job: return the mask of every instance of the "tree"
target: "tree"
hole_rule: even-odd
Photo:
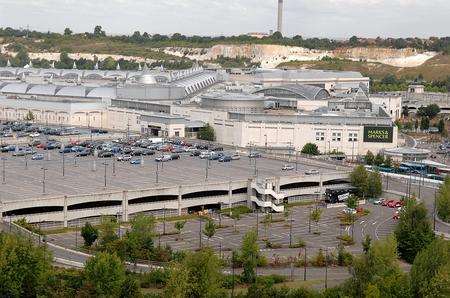
[[[116,218],[112,217],[105,216],[101,218],[101,221],[99,229],[99,244],[100,246],[103,250],[113,252],[114,250],[113,246],[115,241],[119,238],[116,232],[119,226],[115,219]]]
[[[357,188],[357,193],[360,197],[364,197],[367,191],[368,187],[368,173],[364,166],[363,165],[359,165],[354,169],[350,175],[351,185]]]
[[[322,212],[322,210],[321,209],[316,207],[311,213],[310,218],[311,220],[315,222],[316,228],[316,233],[318,234],[320,233],[319,229],[319,225],[318,225],[321,218]]]
[[[371,198],[375,198],[379,197],[382,193],[382,180],[381,176],[379,172],[370,172],[368,176],[367,183],[367,192],[364,196]]]
[[[35,117],[32,111],[28,111],[28,113],[26,115],[24,120],[30,122],[34,121],[35,119]]]
[[[0,297],[36,297],[43,293],[48,279],[51,274],[52,255],[42,246],[38,247],[34,246],[31,241],[12,235],[0,233]]]
[[[256,274],[255,270],[257,266],[259,257],[260,259],[259,250],[259,246],[257,242],[258,239],[256,230],[252,229],[244,235],[242,243],[240,259],[243,265],[243,269],[242,278],[244,282],[250,283],[254,283],[256,280]]]
[[[178,232],[178,234],[181,234],[181,232],[184,227],[186,223],[186,221],[178,221],[176,222],[175,222],[174,226],[175,228]]]
[[[427,117],[431,119],[435,118],[440,112],[441,110],[437,104],[431,104],[425,107],[420,107],[418,110],[417,115],[423,117]]]
[[[188,253],[181,264],[174,263],[171,267],[170,274],[165,293],[165,297],[183,298],[198,297],[226,297],[222,285],[221,262],[212,249],[207,248],[197,252]]]
[[[377,166],[381,166],[384,162],[384,156],[380,153],[378,153],[375,158],[374,160],[374,164]]]
[[[210,239],[211,238],[215,235],[216,231],[216,225],[212,219],[208,219],[206,223],[203,231],[204,235],[208,237],[208,243]]]
[[[207,126],[202,127],[199,132],[198,134],[198,138],[201,140],[211,141],[215,141],[215,132],[213,128],[208,124],[205,125]]]
[[[91,247],[93,243],[97,240],[98,236],[98,229],[94,227],[88,222],[87,221],[81,230],[81,236],[83,237],[84,241],[84,245],[87,247]]]
[[[126,278],[124,265],[117,255],[102,252],[97,254],[86,262],[84,274],[85,278],[84,283],[84,287],[92,289],[92,294],[98,297],[119,297]]]
[[[352,46],[357,46],[359,41],[358,37],[356,36],[352,36],[349,40],[349,44]]]
[[[106,36],[106,35],[105,31],[102,30],[102,26],[98,25],[96,25],[94,29],[94,33],[93,34],[95,37]]]
[[[271,38],[275,40],[279,40],[283,39],[283,36],[281,32],[277,31],[273,33],[271,37]]]
[[[435,235],[428,218],[427,210],[423,203],[418,203],[413,199],[406,199],[405,204],[400,214],[399,222],[395,230],[395,235],[398,241],[398,250],[401,257],[411,264],[418,253],[434,240]]]
[[[437,214],[439,218],[446,222],[450,222],[450,177],[447,176],[443,183],[440,187],[439,192],[436,203]]]
[[[379,293],[379,297],[411,297],[407,275],[403,273],[399,266],[397,258],[397,243],[394,236],[389,236],[384,240],[374,241],[369,248],[367,253],[355,259],[351,270],[352,276],[351,280],[345,285],[348,292],[346,296],[351,297],[367,297],[363,295],[369,293]],[[377,289],[373,289],[374,285]]]
[[[367,254],[369,251],[371,246],[372,240],[370,236],[371,235],[366,235],[363,241],[362,240],[362,245],[364,253]]]
[[[317,145],[312,143],[308,143],[304,145],[301,151],[302,154],[313,155],[315,156],[320,154],[319,150]]]
[[[28,53],[25,48],[21,48],[17,53],[13,61],[14,61],[13,65],[15,66],[22,67],[28,64],[29,64],[30,60]]]
[[[448,271],[450,263],[450,242],[441,239],[437,239],[417,254],[411,269],[411,285],[412,291],[415,297],[450,297],[450,281],[449,283],[450,271]],[[446,272],[446,277],[442,278],[442,273]]]
[[[145,259],[149,259],[151,252],[154,247],[154,243],[153,239],[156,235],[155,228],[155,219],[151,216],[147,216],[143,214],[139,214],[131,220],[131,229],[126,234],[124,238],[126,249],[127,256],[130,260],[135,262],[139,258]]]
[[[424,116],[424,117],[421,118],[420,125],[420,129],[423,130],[428,130],[430,126],[430,122],[429,118]]]
[[[369,150],[366,154],[364,160],[365,158],[365,163],[368,165],[373,165],[374,161],[374,157],[373,153]]]
[[[387,167],[392,167],[392,158],[389,156],[387,156],[384,161],[384,165]]]
[[[356,209],[358,206],[358,198],[356,196],[352,195],[351,195],[347,198],[346,203],[347,207],[352,209]]]
[[[65,28],[64,31],[64,36],[68,36],[72,35],[73,31],[69,28]]]

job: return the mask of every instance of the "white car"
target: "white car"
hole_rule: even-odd
[[[29,136],[32,137],[39,137],[40,135],[40,134],[36,132],[37,133],[30,133]]]
[[[284,166],[283,164],[282,171],[290,171],[294,170],[294,166],[288,164],[285,164]]]
[[[121,155],[117,157],[117,161],[125,162],[126,161],[131,161],[132,157],[131,155]]]
[[[239,154],[240,153],[236,153],[232,155],[231,158],[233,160],[239,160],[241,158]]]
[[[317,170],[312,169],[310,170],[305,171],[305,174],[308,175],[318,175],[320,172]]]
[[[353,215],[357,213],[357,211],[355,209],[351,208],[344,208],[342,212],[346,214],[351,214]]]

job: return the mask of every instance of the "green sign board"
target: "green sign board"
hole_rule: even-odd
[[[364,127],[364,142],[371,143],[392,143],[393,141],[393,127],[371,126],[368,126]]]

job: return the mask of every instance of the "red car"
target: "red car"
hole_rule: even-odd
[[[395,208],[399,208],[403,206],[404,202],[402,201],[397,201],[395,205]]]
[[[402,206],[400,205],[401,206],[397,206],[399,203],[399,201],[394,200],[390,200],[387,205],[388,207],[393,208],[397,208]]]
[[[387,206],[387,205],[389,201],[390,200],[384,199],[383,199],[381,203],[382,206]]]

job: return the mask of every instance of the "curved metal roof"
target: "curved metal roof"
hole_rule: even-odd
[[[11,83],[6,85],[0,90],[0,91],[4,93],[8,93],[25,94],[27,91],[30,85],[26,83]]]
[[[94,88],[90,91],[87,93],[86,97],[91,98],[116,98],[116,92],[115,88],[111,87],[97,87],[99,88]]]
[[[56,96],[60,96],[77,97],[86,97],[86,87],[82,86],[65,86],[67,87],[62,87],[58,92],[57,90]]]
[[[27,94],[38,95],[45,95],[54,96],[56,91],[57,87],[56,85],[52,85],[48,84],[50,85],[35,85],[28,90]]]
[[[326,89],[314,86],[301,84],[286,84],[288,85],[277,86],[265,88],[254,92],[258,94],[264,93],[266,95],[270,95],[268,91],[276,91],[278,90],[290,92],[293,94],[297,95],[302,98],[309,100],[321,100],[330,97],[329,93]]]

